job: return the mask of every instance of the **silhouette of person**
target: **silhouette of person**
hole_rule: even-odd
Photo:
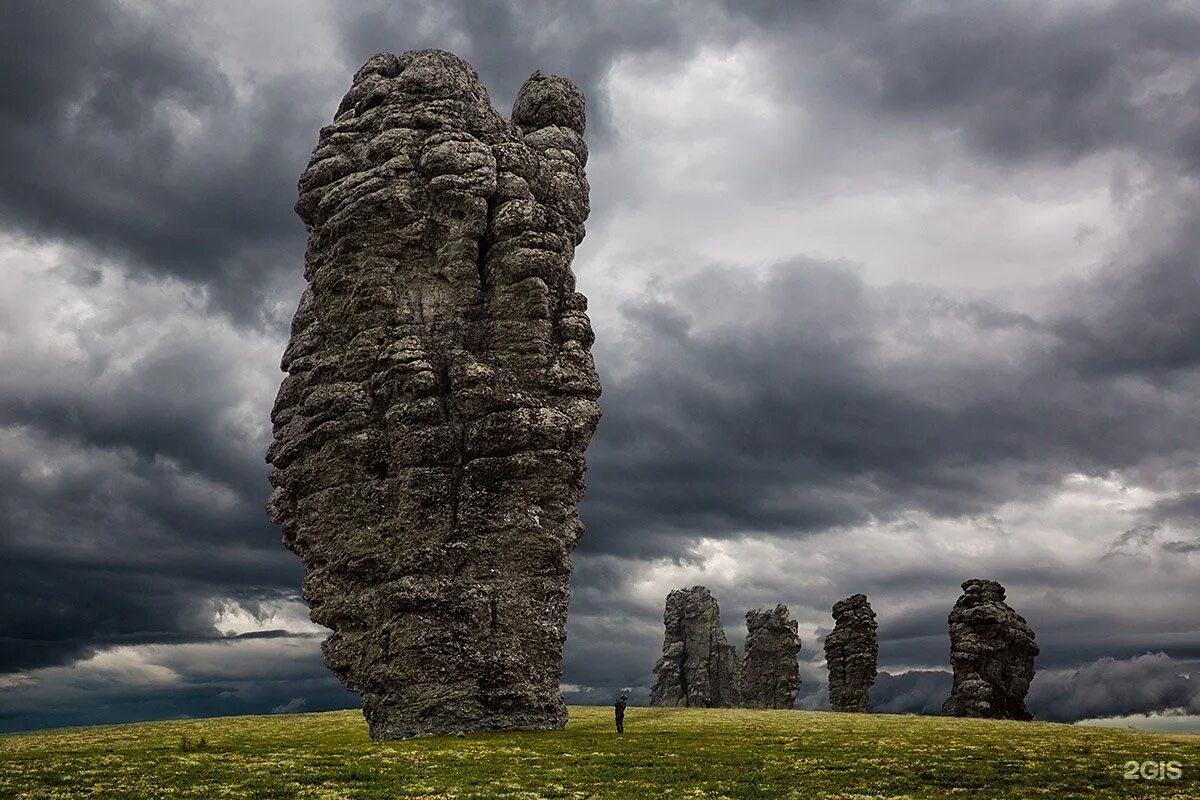
[[[625,710],[627,706],[627,695],[623,694],[614,702],[616,730],[618,734],[623,733],[623,723]]]

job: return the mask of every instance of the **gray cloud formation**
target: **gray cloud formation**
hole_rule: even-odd
[[[112,724],[150,719],[329,710],[350,707],[355,701],[324,666],[314,638],[293,636],[188,643],[171,646],[155,645],[123,646],[73,667],[54,667],[22,679],[0,679],[0,732],[81,724]]]
[[[295,182],[325,114],[319,102],[325,92],[302,79],[277,80],[244,93],[170,17],[139,14],[118,3],[88,0],[72,5],[18,1],[8,9],[0,39],[0,69],[6,77],[0,86],[0,167],[6,176],[0,195],[4,227],[38,239],[66,239],[122,260],[133,273],[179,276],[201,284],[215,295],[216,305],[244,316],[257,314],[268,280],[293,266],[294,254],[302,251],[303,234],[290,211]]]
[[[670,549],[672,540],[645,536],[659,524],[663,533],[684,536],[760,531],[800,534],[918,509],[940,516],[984,514],[1001,502],[1052,491],[1068,474],[1134,470],[1153,460],[1185,456],[1200,446],[1200,433],[1188,395],[1195,383],[1194,364],[1136,351],[1101,369],[1097,362],[1112,351],[1080,331],[1096,329],[1115,334],[1113,318],[1136,325],[1165,320],[1154,296],[1112,288],[1108,273],[1073,293],[1072,311],[1039,319],[918,289],[872,289],[842,265],[800,262],[776,266],[762,280],[715,267],[667,287],[668,296],[643,300],[624,309],[631,325],[627,340],[606,345],[630,355],[606,385],[622,401],[608,408],[603,431],[591,454],[594,483],[585,505],[603,532],[582,545],[656,554],[656,543]],[[1116,297],[1097,309],[1080,308],[1079,296]],[[1126,350],[1160,343],[1144,335],[1123,339]],[[913,352],[901,359],[886,354],[898,342]],[[1183,334],[1169,317],[1161,327],[1167,337]],[[952,337],[936,338],[936,329],[953,330]]]
[[[1037,720],[1061,722],[1139,714],[1200,713],[1200,686],[1191,674],[1197,662],[1179,662],[1160,652],[1143,654],[1126,659],[1102,658],[1072,670],[1042,670],[1037,673],[1028,696],[1028,707]],[[949,671],[929,670],[892,674],[881,671],[871,693],[872,710],[882,713],[938,714],[951,689],[952,675]]]
[[[1196,662],[1185,666],[1162,653],[1148,653],[1126,660],[1103,658],[1072,671],[1039,672],[1031,687],[1028,705],[1037,718],[1053,721],[1062,721],[1143,713],[1181,710],[1193,714],[1200,713],[1200,682],[1192,678],[1189,670],[1195,668]]]
[[[955,130],[978,152],[1011,163],[1079,158],[1099,150],[1126,148],[1147,156],[1165,156],[1190,169],[1200,166],[1200,117],[1193,112],[1200,100],[1192,59],[1200,52],[1200,15],[1187,3],[1065,2],[1049,7],[1033,0],[999,3],[970,0],[960,2],[910,3],[858,0],[845,3],[795,3],[781,2],[726,3],[729,12],[753,21],[780,46],[781,57],[800,40],[819,51],[818,71],[802,74],[813,62],[792,58],[793,68],[780,73],[784,91],[800,89],[836,96],[841,101],[921,127]]]

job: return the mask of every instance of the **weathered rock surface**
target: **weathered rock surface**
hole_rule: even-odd
[[[801,684],[797,654],[801,648],[797,622],[790,619],[788,608],[778,604],[773,610],[750,610],[746,615],[748,633],[745,646],[745,655],[741,672],[741,705],[752,708],[792,708]]]
[[[708,704],[727,707],[739,705],[739,677],[740,667],[735,647],[728,644],[720,621],[718,603],[704,586],[696,586],[689,589],[671,591],[667,597],[664,614],[665,633],[662,656],[654,667],[655,679],[650,698],[650,706],[683,706],[702,707]]]
[[[869,692],[876,678],[878,649],[876,616],[865,595],[855,594],[836,603],[831,610],[836,624],[826,638],[824,648],[829,677],[829,695],[832,710],[842,712],[869,712]]]
[[[304,590],[313,620],[333,630],[323,647],[327,663],[347,686],[360,694],[372,737],[387,738],[488,729],[560,728],[567,719],[559,688],[572,551],[582,531],[575,509],[584,489],[584,451],[599,419],[599,384],[589,349],[594,337],[570,267],[588,212],[583,95],[565,79],[534,74],[518,93],[511,123],[496,113],[472,66],[445,51],[375,55],[359,70],[300,179],[297,209],[309,232],[304,291],[282,361],[286,376],[274,405],[270,514],[306,567]]]
[[[949,616],[953,686],[950,696],[941,708],[944,715],[1029,720],[1031,716],[1025,705],[1025,698],[1034,675],[1034,661],[1039,652],[1033,632],[1024,619],[1005,603],[1005,588],[995,580],[971,579],[962,584],[964,594],[959,598]]]

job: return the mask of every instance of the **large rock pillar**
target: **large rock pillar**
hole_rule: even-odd
[[[788,607],[778,604],[773,610],[750,610],[746,615],[748,633],[745,646],[745,654],[741,674],[741,702],[745,708],[793,708],[801,683],[797,654],[801,648],[797,622],[790,619]]]
[[[281,367],[287,372],[274,406],[270,514],[282,527],[284,544],[302,558],[312,619],[333,631],[322,647],[329,667],[361,698],[372,737],[379,739],[463,731],[559,728],[567,719],[559,688],[572,551],[583,530],[575,510],[584,489],[584,451],[600,417],[598,380],[589,350],[594,337],[570,266],[588,214],[583,95],[565,79],[534,74],[517,95],[511,122],[495,112],[474,68],[450,53],[431,50],[374,56],[359,70],[300,179],[297,211],[310,233],[304,268],[307,281]]]
[[[953,685],[951,694],[942,707],[943,715],[1023,720],[1032,719],[1024,702],[1034,674],[1034,661],[1039,652],[1033,631],[1022,617],[1005,603],[1005,588],[995,580],[971,579],[962,584],[963,593],[949,615]]]
[[[650,698],[650,706],[656,706],[727,707],[739,705],[740,664],[734,646],[728,644],[720,620],[718,603],[704,586],[696,586],[689,589],[671,591],[667,597],[664,613],[665,632],[662,656],[654,666],[655,679]]]
[[[878,649],[876,616],[865,595],[855,594],[836,603],[831,610],[836,624],[833,631],[827,635],[824,647],[829,677],[830,706],[834,712],[869,712],[869,692],[876,678]]]

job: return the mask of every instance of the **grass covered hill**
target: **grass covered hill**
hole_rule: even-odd
[[[374,744],[358,711],[300,715],[240,717],[76,729],[0,737],[0,797],[5,798],[427,798],[987,798],[1200,798],[1200,736],[1164,735],[1091,727],[906,716],[716,709],[629,709],[624,736],[614,734],[610,708],[573,707],[566,731],[442,737]],[[1180,778],[1126,778],[1130,762],[1179,762]]]

